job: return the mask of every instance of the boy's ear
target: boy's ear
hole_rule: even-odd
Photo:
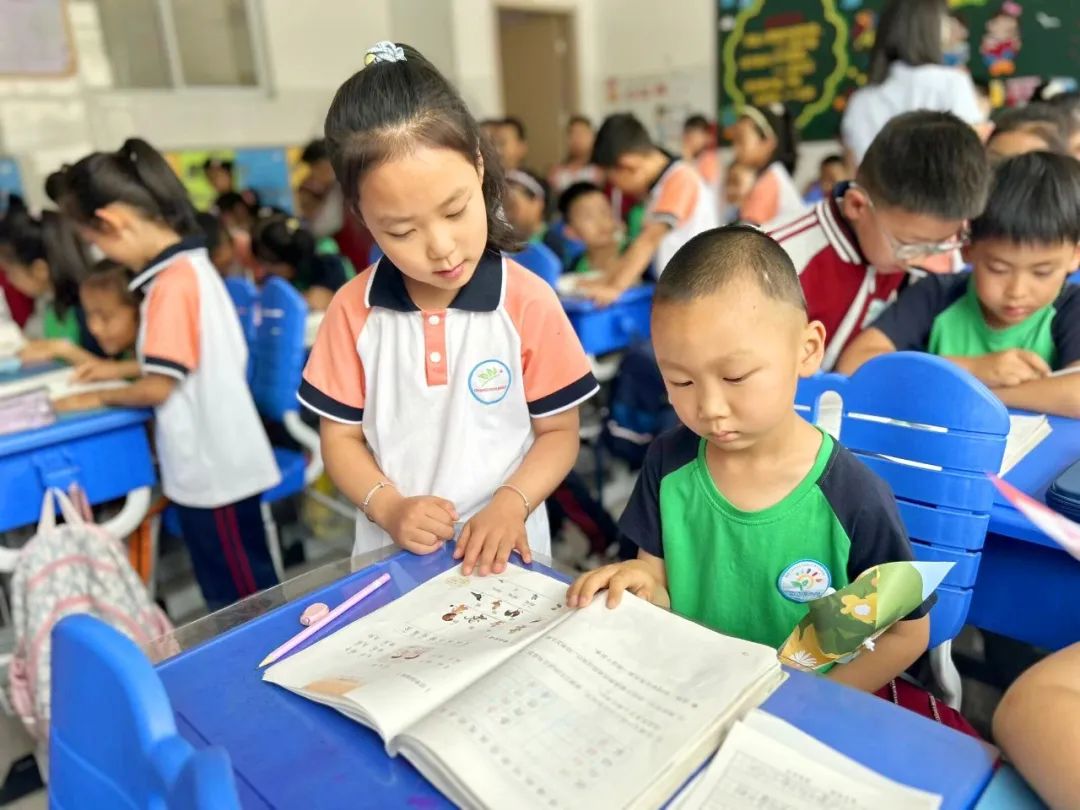
[[[47,281],[49,278],[49,266],[45,259],[40,258],[32,261],[29,266],[30,273],[39,281]]]
[[[803,332],[800,351],[798,371],[800,378],[807,378],[812,376],[820,370],[824,355],[826,338],[826,331],[824,325],[819,321],[815,320],[808,323]]]
[[[974,257],[974,245],[967,243],[961,249],[961,255],[965,264],[972,265],[974,262],[973,255]],[[1077,255],[1080,256],[1080,246],[1078,246]]]
[[[860,222],[867,217],[871,210],[869,198],[861,188],[849,188],[846,192],[841,200],[841,207],[844,217],[850,222]]]

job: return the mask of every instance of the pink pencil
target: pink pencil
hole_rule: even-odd
[[[358,592],[344,601],[318,621],[305,629],[268,654],[259,665],[260,669],[271,663],[290,651],[385,584],[390,581],[391,577],[389,573],[384,573]]]

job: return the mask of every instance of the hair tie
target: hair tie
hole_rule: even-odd
[[[542,186],[530,175],[520,170],[512,170],[507,173],[506,177],[507,181],[519,185],[529,191],[533,196],[546,202],[546,195]]]
[[[290,217],[286,219],[285,224],[288,232],[291,234],[295,233],[300,227],[300,223],[298,219],[294,217]]]
[[[749,119],[755,124],[765,137],[776,137],[775,131],[764,115],[758,108],[751,106],[746,106],[740,111],[740,116]]]
[[[383,63],[402,62],[406,61],[404,49],[392,42],[383,40],[377,43],[365,52],[364,63],[365,66],[375,63]]]

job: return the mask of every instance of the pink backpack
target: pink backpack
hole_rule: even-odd
[[[51,488],[45,495],[37,532],[18,554],[12,578],[12,615],[15,633],[15,649],[9,673],[12,704],[31,735],[40,741],[47,737],[49,717],[51,632],[54,625],[68,614],[86,613],[97,617],[142,645],[172,630],[169,620],[150,598],[143,583],[130,564],[122,545],[102,528],[86,520],[62,491]],[[66,523],[57,526],[53,498],[58,502]]]

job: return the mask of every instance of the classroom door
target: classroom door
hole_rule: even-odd
[[[552,165],[561,161],[563,157],[565,128],[570,116],[577,112],[578,96],[576,58],[574,46],[572,13],[525,11],[501,7],[498,18],[504,109],[506,114],[520,118],[527,129],[529,148],[526,166],[544,176]]]

